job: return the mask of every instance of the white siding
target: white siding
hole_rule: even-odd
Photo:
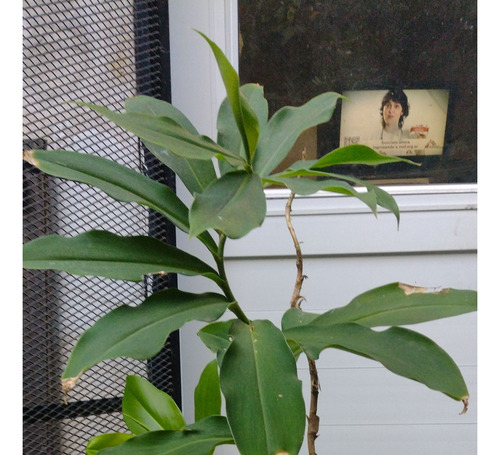
[[[428,194],[411,194],[411,188],[395,188],[402,213],[399,231],[392,215],[382,212],[377,220],[356,201],[345,197],[329,196],[297,199],[293,220],[304,252],[304,272],[307,276],[302,293],[306,299],[302,307],[307,311],[319,312],[348,303],[352,297],[373,287],[394,281],[432,287],[476,288],[476,228],[475,193],[472,187],[427,187]],[[403,453],[437,455],[449,453],[468,455],[475,453],[477,396],[476,385],[476,314],[467,315],[417,325],[412,328],[432,338],[455,358],[466,379],[472,397],[469,412],[460,416],[461,404],[422,385],[394,375],[375,362],[340,351],[330,350],[323,353],[318,362],[321,387],[319,414],[322,422],[317,453],[344,453],[349,455],[366,453],[367,444],[372,447],[372,453],[398,454]],[[295,277],[295,263],[292,244],[287,232],[284,217],[285,195],[268,199],[269,214],[263,226],[246,238],[228,243],[228,274],[235,294],[250,318],[268,318],[279,326],[282,313],[288,306]],[[200,325],[192,324],[182,330],[182,373],[184,408],[189,416],[193,412],[191,395],[202,368],[212,357],[195,336]],[[180,285],[185,289],[201,291],[206,289],[206,279],[180,278]],[[300,359],[298,365],[306,398],[309,386],[306,361]],[[191,248],[195,245],[180,237],[181,248]]]

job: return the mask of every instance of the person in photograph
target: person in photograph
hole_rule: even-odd
[[[409,105],[407,96],[403,90],[396,89],[387,91],[382,100],[380,109],[382,128],[379,139],[386,141],[399,141],[403,139],[410,139],[409,131],[403,129],[404,122],[409,113]]]

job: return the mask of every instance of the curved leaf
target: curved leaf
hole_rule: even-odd
[[[89,108],[126,130],[146,141],[166,149],[183,158],[203,160],[210,160],[214,157],[221,159],[226,160],[236,165],[245,161],[242,158],[224,149],[205,136],[194,135],[185,129],[175,121],[167,117],[161,117],[133,112],[118,113],[110,110],[105,107],[86,103],[77,102],[78,105]]]
[[[221,388],[225,398],[228,419],[237,447],[242,455],[255,455],[285,453],[292,455],[297,454],[302,443],[305,425],[305,407],[302,395],[301,383],[297,377],[295,360],[281,332],[269,320],[255,321],[249,326],[238,320],[233,323],[231,333],[233,340],[226,353],[222,362],[220,376]]]
[[[376,196],[378,205],[388,210],[395,215],[399,227],[400,218],[400,214],[399,207],[393,196],[384,190],[375,185],[356,178],[345,176],[332,174],[334,178],[345,178],[346,180],[366,187],[368,191],[372,191]]]
[[[195,417],[195,421],[198,421],[213,415],[221,415],[221,397],[219,377],[217,361],[214,359],[213,361],[209,362],[203,370],[194,392]]]
[[[235,121],[228,98],[225,98],[219,109],[217,120],[217,124],[218,136],[217,140],[218,144],[236,154],[244,157],[244,151],[241,136]],[[263,87],[256,84],[246,84],[240,87],[240,96],[245,98],[256,113],[259,124],[260,131],[265,127],[268,117],[268,104],[263,92]],[[219,166],[222,175],[235,169],[226,162],[219,160]]]
[[[419,382],[432,389],[440,391],[454,399],[467,402],[468,396],[467,387],[458,367],[448,354],[430,339],[413,331],[398,327],[392,327],[384,331],[378,332],[366,327],[353,323],[332,324],[328,326],[316,325],[317,318],[312,323],[300,327],[296,327],[284,330],[285,337],[297,343],[310,358],[317,359],[322,350],[329,347],[345,350],[380,362],[389,370],[399,375]]]
[[[304,311],[299,308],[289,308],[282,316],[281,324],[283,332],[291,329],[296,327],[300,327],[308,325],[312,325],[315,320],[322,315],[322,314],[312,313]],[[333,312],[334,310],[328,312],[323,314],[327,314]]]
[[[153,209],[164,216],[185,232],[189,232],[188,210],[185,205],[169,187],[153,180],[142,174],[110,160],[93,155],[61,150],[32,150],[23,154],[23,158],[47,174],[88,184],[97,187],[116,200],[124,202],[135,202]]]
[[[156,431],[137,436],[129,440],[117,447],[104,450],[98,455],[207,455],[217,446],[223,444],[233,444],[234,442],[225,417],[221,416],[213,416],[187,426],[181,431]]]
[[[265,181],[275,183],[286,185],[294,194],[305,195],[313,194],[319,191],[326,191],[355,197],[360,200],[369,207],[372,212],[376,215],[377,213],[377,199],[376,195],[373,191],[363,192],[358,192],[350,185],[344,181],[335,179],[313,180],[306,178],[279,177],[271,176],[264,179]]]
[[[255,154],[252,165],[255,172],[262,176],[267,176],[283,161],[302,132],[309,128],[325,122],[329,121],[335,108],[337,101],[342,96],[332,92],[328,92],[314,97],[302,106],[298,107],[285,107],[277,111],[271,118],[262,132]]]
[[[199,259],[177,248],[153,238],[145,236],[124,237],[116,235],[106,231],[92,230],[73,237],[64,237],[57,235],[48,235],[26,243],[23,247],[23,267],[30,269],[42,269],[61,270],[72,274],[98,276],[114,279],[141,281],[145,274],[155,274],[178,273],[186,275],[203,275],[217,282],[221,281],[216,271]]]
[[[162,147],[144,140],[145,146],[163,163],[175,172],[192,194],[201,192],[217,177],[215,171],[212,161],[183,158],[172,153],[168,150]],[[173,120],[190,133],[194,135],[199,135],[196,129],[185,115],[171,104],[164,101],[142,95],[133,98],[127,99],[125,103],[125,111],[131,113],[137,113],[153,115],[159,117],[167,117]]]
[[[395,215],[399,226],[400,216],[399,208],[392,195],[375,185],[357,178],[346,175],[317,170],[310,168],[314,165],[315,161],[309,160],[307,161],[299,161],[295,163],[288,169],[280,173],[265,178],[264,180],[271,182],[278,179],[296,177],[314,177],[322,179],[338,179],[353,183],[365,187],[369,193],[374,195],[379,206],[385,208]]]
[[[399,162],[403,162],[414,165],[420,166],[420,164],[404,158],[393,156],[382,155],[371,148],[364,145],[352,144],[333,150],[317,160],[310,168],[313,169],[319,169],[335,165],[358,164],[369,165],[373,166],[390,163]]]
[[[224,355],[231,343],[232,338],[230,334],[232,324],[234,320],[229,320],[227,321],[218,321],[207,325],[198,332],[198,335],[207,348],[216,354],[218,364],[220,367]]]
[[[87,445],[85,455],[95,455],[101,452],[102,450],[120,445],[134,436],[130,434],[120,433],[109,433],[96,436],[90,439]]]
[[[261,181],[257,175],[243,171],[234,171],[223,176],[214,182],[201,194],[196,194],[189,214],[191,235],[196,236],[207,229],[216,229],[222,231],[227,237],[235,239],[242,237],[250,231],[263,223],[266,212],[266,200]]]
[[[173,120],[193,135],[197,135],[199,134],[195,127],[187,117],[178,109],[168,102],[148,96],[142,95],[139,95],[129,98],[125,102],[125,111],[131,113],[136,113],[147,114],[159,117],[166,117]]]
[[[469,290],[457,290],[448,288],[440,290],[413,286],[402,283],[392,283],[366,292],[356,297],[346,306],[332,310],[316,318],[314,322],[315,325],[329,325],[333,323],[354,322],[367,327],[404,325],[414,324],[467,313],[477,311],[477,292]]]
[[[225,86],[228,98],[236,125],[240,133],[247,163],[250,163],[256,147],[259,136],[259,122],[256,114],[246,99],[240,95],[239,78],[237,73],[224,54],[216,44],[205,35],[198,31],[198,32],[207,42],[211,48],[217,62],[222,79]]]
[[[123,305],[113,310],[100,319],[90,328],[83,333],[72,352],[66,368],[62,377],[65,390],[71,389],[79,377],[84,371],[103,360],[119,357],[129,357],[140,360],[149,359],[161,350],[169,334],[183,326],[187,321],[194,320],[211,322],[219,318],[227,308],[229,302],[221,295],[212,293],[194,294],[183,292],[176,289],[167,289],[158,292],[145,299],[141,305],[134,307]]]
[[[122,403],[122,408],[123,418],[129,430],[136,435],[159,430],[179,430],[186,425],[183,415],[172,398],[164,392],[158,389],[144,378],[131,375],[127,377]]]

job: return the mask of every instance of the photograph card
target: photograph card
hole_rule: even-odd
[[[381,154],[395,156],[420,156],[443,155],[449,98],[449,91],[444,89],[411,89],[395,90],[375,90],[347,91],[342,94],[348,99],[342,100],[340,134],[340,146],[352,144],[361,144],[369,146]]]

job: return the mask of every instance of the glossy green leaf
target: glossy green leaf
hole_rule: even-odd
[[[391,371],[399,375],[419,382],[432,389],[442,392],[456,400],[467,402],[468,392],[463,378],[458,367],[448,354],[430,339],[413,331],[403,328],[395,327],[379,332],[355,323],[344,323],[327,326],[317,325],[315,320],[309,324],[284,330],[285,337],[297,343],[310,358],[317,359],[321,351],[330,347],[341,349],[378,361]]]
[[[400,214],[399,207],[393,196],[384,190],[375,185],[356,178],[348,177],[334,174],[333,177],[336,178],[340,178],[344,177],[346,180],[356,184],[364,186],[369,191],[373,192],[376,196],[378,205],[386,209],[395,215],[399,227],[400,218]]]
[[[237,447],[242,455],[256,455],[284,453],[296,455],[301,447],[305,426],[305,407],[302,395],[302,386],[297,377],[295,360],[281,332],[269,320],[253,321],[250,326],[237,320],[232,325],[231,334],[233,339],[222,361],[220,376],[221,388],[225,398],[228,419]]]
[[[236,125],[240,133],[247,163],[249,163],[253,157],[259,136],[259,122],[256,114],[246,99],[240,94],[239,78],[237,73],[219,47],[203,33],[198,32],[207,42],[211,48],[217,62],[222,79],[225,86],[229,102]]]
[[[89,108],[126,130],[134,134],[145,141],[164,148],[181,157],[191,159],[206,160],[210,160],[214,157],[226,160],[236,165],[244,161],[242,158],[224,149],[207,137],[192,134],[175,121],[167,117],[161,117],[133,112],[118,113],[110,110],[105,107],[91,104],[77,102],[78,105]]]
[[[471,290],[437,289],[418,287],[401,283],[391,283],[366,292],[356,297],[346,306],[329,311],[315,319],[314,325],[329,325],[333,323],[354,322],[368,327],[406,325],[419,323],[463,314],[477,310],[477,292]]]
[[[95,455],[102,452],[101,451],[105,449],[115,447],[123,443],[134,436],[130,434],[120,433],[109,433],[96,436],[90,439],[87,445],[85,455]]]
[[[261,176],[267,176],[283,161],[302,132],[310,128],[328,121],[331,117],[335,108],[337,101],[341,96],[332,92],[327,92],[312,99],[300,107],[285,107],[277,111],[271,118],[262,132],[255,154],[253,162],[253,169]]]
[[[340,179],[366,188],[368,193],[371,193],[370,197],[375,197],[378,205],[388,210],[395,215],[399,226],[400,216],[399,208],[392,195],[377,186],[351,176],[312,169],[312,167],[316,161],[312,160],[306,161],[298,161],[284,171],[263,179],[270,182],[284,178],[301,177],[312,177],[320,179]]]
[[[155,274],[178,273],[186,275],[203,275],[218,282],[220,280],[215,270],[199,259],[177,248],[153,238],[145,236],[123,237],[104,231],[93,230],[73,237],[64,237],[57,235],[50,235],[42,237],[24,244],[23,253],[23,266],[28,269],[41,269],[60,270],[77,275],[86,275],[133,281],[141,281],[145,274]]]
[[[255,228],[261,225],[264,220],[266,212],[266,200],[261,181],[257,175],[243,171],[234,171],[223,176],[212,184],[201,194],[196,194],[189,215],[191,235],[196,236],[201,232],[210,229],[217,229],[224,233],[227,237],[236,239],[242,237]]]
[[[153,180],[138,172],[110,160],[93,155],[61,150],[33,150],[24,153],[24,159],[46,173],[54,176],[81,182],[97,187],[116,200],[124,202],[135,202],[151,208],[164,216],[185,232],[189,232],[188,210],[185,205],[169,187]]]
[[[153,294],[144,300],[142,304],[136,307],[132,307],[125,305],[118,307],[98,320],[94,325],[83,333],[72,352],[63,375],[63,382],[69,390],[84,371],[103,360],[119,357],[129,357],[140,360],[150,359],[161,350],[169,334],[183,326],[187,322],[193,320],[211,322],[219,318],[225,311],[229,303],[224,296],[212,293],[196,294],[183,292],[176,289],[167,289]]]
[[[221,416],[213,416],[187,426],[181,431],[156,431],[137,436],[127,441],[118,447],[107,449],[98,455],[207,455],[217,446],[223,444],[233,444],[234,442],[225,417]]]
[[[129,430],[136,435],[159,430],[181,430],[186,424],[182,414],[175,402],[168,394],[158,389],[152,384],[145,379],[137,376],[131,375],[127,377],[122,403],[122,408],[123,418]]]
[[[163,147],[144,141],[145,146],[164,164],[174,171],[192,194],[202,192],[212,181],[216,179],[216,174],[212,161],[208,160],[187,159],[176,155]],[[126,112],[133,113],[138,113],[170,118],[176,122],[187,131],[193,135],[199,135],[196,129],[183,113],[169,103],[150,97],[141,95],[126,100],[125,105]]]
[[[220,385],[217,361],[215,359],[208,363],[202,372],[198,383],[194,392],[195,421],[199,421],[209,416],[221,414],[221,398]]]
[[[317,160],[311,168],[312,169],[319,169],[335,165],[358,164],[375,166],[383,164],[398,162],[403,162],[414,165],[420,166],[420,164],[407,159],[394,156],[381,155],[370,147],[363,145],[354,144],[352,145],[344,146],[330,152]]]
[[[228,97],[221,104],[218,114],[217,121],[218,138],[217,141],[221,146],[243,157],[245,156],[241,136],[235,121]],[[268,103],[264,96],[263,86],[255,84],[246,84],[240,87],[241,96],[245,98],[256,113],[259,124],[260,131],[265,127],[268,117]],[[224,161],[219,161],[219,166],[222,175],[235,169],[230,164]]]
[[[313,180],[306,178],[279,177],[271,176],[263,180],[266,181],[284,185],[290,189],[294,194],[305,195],[313,194],[319,191],[326,191],[355,197],[367,205],[375,215],[377,212],[377,199],[376,195],[373,191],[363,192],[359,192],[350,185],[344,181],[335,179]]]
[[[219,366],[220,366],[224,355],[231,343],[232,338],[230,334],[231,327],[233,323],[232,319],[227,321],[218,321],[207,325],[198,332],[198,335],[202,341],[212,352],[216,354]]]
[[[293,328],[308,325],[312,325],[315,320],[322,315],[317,313],[312,313],[304,311],[298,308],[290,308],[284,312],[282,318],[281,323],[282,329],[284,332]],[[323,314],[330,313],[331,311],[328,312]]]
[[[197,130],[190,120],[178,109],[170,103],[153,97],[143,95],[139,95],[127,99],[125,102],[125,111],[129,113],[136,113],[147,114],[159,117],[166,117],[172,119],[182,127],[193,135],[197,135],[199,134]]]

